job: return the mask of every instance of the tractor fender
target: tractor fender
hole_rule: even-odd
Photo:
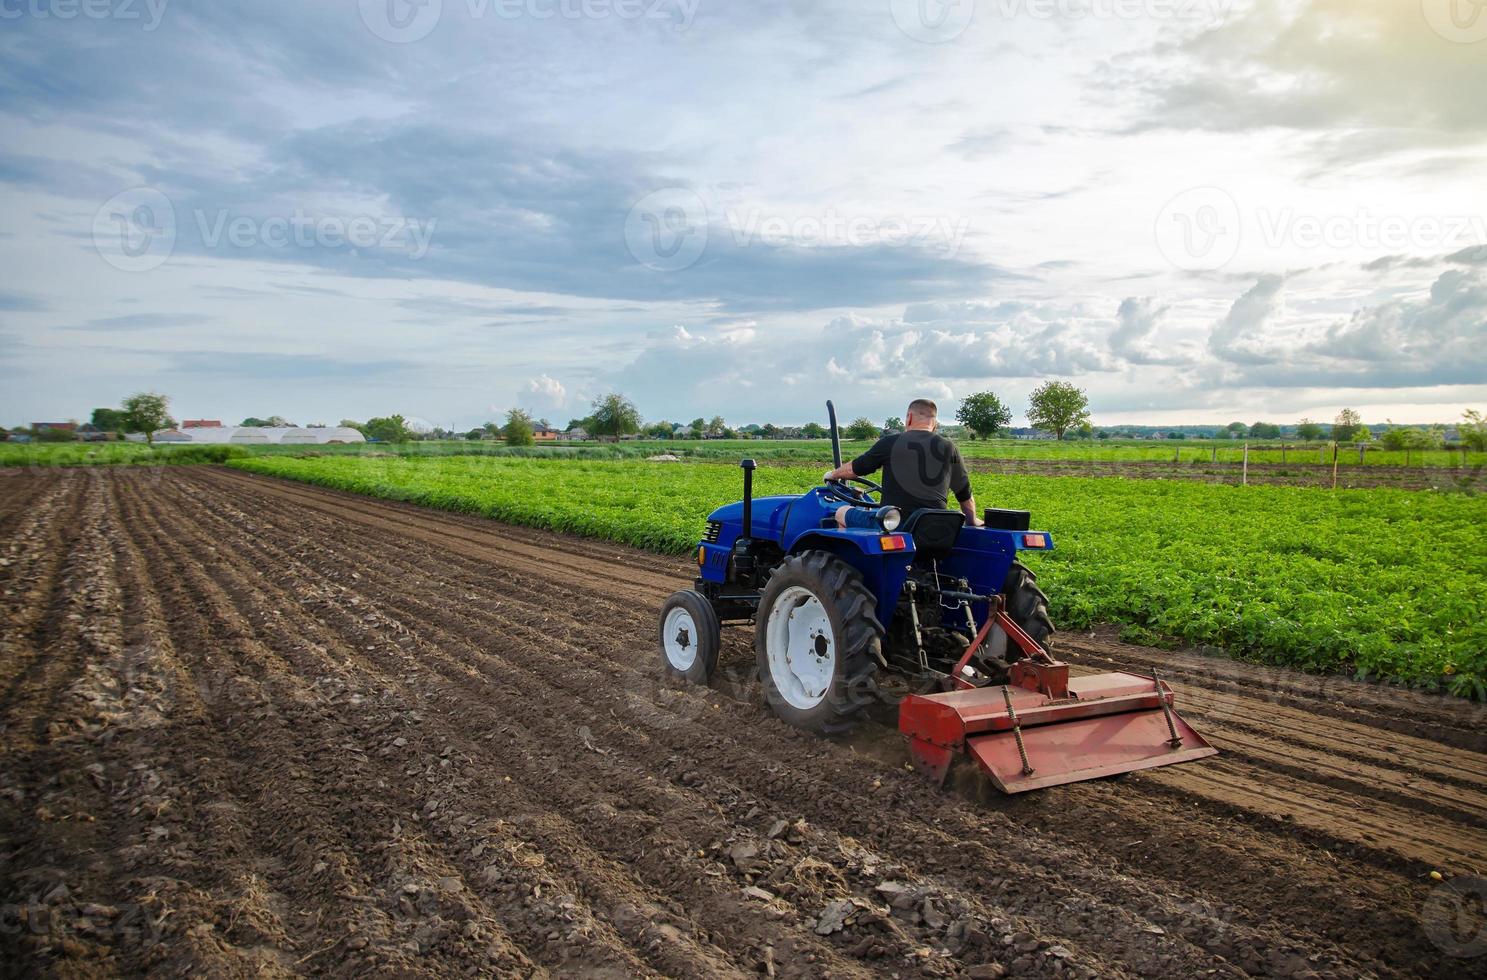
[[[821,551],[833,554],[860,572],[867,587],[873,594],[877,603],[876,613],[880,623],[885,629],[890,625],[914,555],[912,539],[907,536],[891,536],[876,532],[824,528],[804,532],[792,542],[789,553],[798,554],[809,551]],[[884,537],[898,537],[904,546],[901,550],[886,550],[883,545]]]

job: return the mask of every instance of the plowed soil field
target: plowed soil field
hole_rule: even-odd
[[[941,792],[911,773],[892,727],[871,724],[848,741],[826,742],[792,731],[764,711],[754,684],[749,630],[729,631],[716,685],[695,689],[661,679],[653,622],[662,597],[689,580],[685,563],[615,546],[519,529],[217,469],[0,471],[0,967],[6,974],[677,976],[1462,976],[1487,974],[1487,935],[1469,891],[1487,870],[1487,729],[1480,706],[1064,634],[1059,649],[1083,667],[1161,665],[1186,716],[1223,751],[1210,761],[1001,799],[968,774]]]

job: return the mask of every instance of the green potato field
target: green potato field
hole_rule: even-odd
[[[1154,480],[978,475],[974,481],[979,505],[1031,509],[1035,527],[1052,532],[1058,550],[1031,560],[1051,597],[1054,619],[1064,630],[1116,622],[1130,641],[1216,646],[1233,655],[1319,672],[1341,672],[1483,698],[1487,647],[1487,497],[1380,489],[1345,491],[1259,486],[1241,487]],[[740,471],[728,465],[467,457],[407,458],[257,456],[228,464],[250,471],[680,554],[694,547],[709,511],[740,496]],[[818,466],[762,469],[756,473],[756,494],[797,493],[819,480]]]

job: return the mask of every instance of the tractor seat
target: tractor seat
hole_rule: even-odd
[[[946,509],[921,508],[912,512],[898,531],[912,536],[917,556],[935,560],[949,558],[965,520],[964,514]]]

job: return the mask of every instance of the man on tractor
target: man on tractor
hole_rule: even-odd
[[[899,508],[905,517],[920,509],[944,509],[949,493],[953,492],[968,526],[982,526],[966,469],[957,448],[952,441],[937,432],[937,406],[934,401],[922,398],[911,401],[906,414],[904,431],[884,436],[856,459],[826,473],[824,479],[828,482],[864,477],[883,468],[881,504]],[[837,525],[845,528],[855,508],[845,505],[836,511]]]

